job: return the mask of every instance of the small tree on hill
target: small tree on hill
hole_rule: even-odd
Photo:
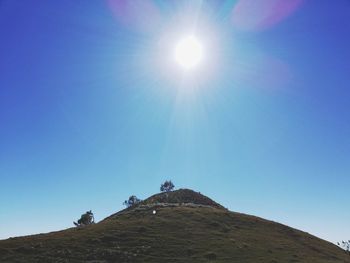
[[[123,204],[124,205],[127,207],[130,207],[137,204],[141,202],[141,200],[136,197],[137,196],[133,195],[129,197],[129,199],[124,201]]]
[[[168,192],[173,190],[175,186],[174,185],[171,181],[171,180],[168,181],[167,179],[162,185],[161,183],[160,191],[163,192]]]
[[[342,248],[350,255],[350,240],[346,241],[338,242],[337,245]]]
[[[84,214],[82,214],[80,219],[76,222],[73,222],[75,226],[79,227],[89,225],[94,223],[94,216],[91,210],[89,211],[88,211]]]

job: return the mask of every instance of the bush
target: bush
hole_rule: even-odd
[[[89,225],[94,223],[94,216],[91,210],[89,211],[88,211],[84,214],[82,214],[80,219],[77,222],[73,222],[76,227],[77,225],[77,227]]]
[[[139,200],[135,195],[133,195],[129,197],[129,199],[124,201],[123,204],[124,205],[128,208],[129,207],[133,206],[141,202],[140,198]]]
[[[346,241],[342,241],[337,243],[338,246],[342,248],[348,253],[350,254],[350,240]]]
[[[173,190],[175,186],[174,185],[171,181],[170,179],[169,181],[165,181],[162,185],[161,183],[160,191],[163,192],[168,192]]]

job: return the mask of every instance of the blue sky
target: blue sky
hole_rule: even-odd
[[[278,5],[282,0],[266,0],[262,6],[248,9],[250,0],[232,1],[139,1],[139,6],[131,6],[129,1],[38,1],[34,3],[12,0],[2,0],[0,4],[0,220],[0,238],[51,231],[70,227],[83,212],[92,209],[98,221],[122,208],[122,202],[132,193],[143,199],[157,192],[162,181],[170,178],[177,187],[191,188],[207,195],[232,210],[259,216],[295,227],[333,242],[350,238],[348,199],[350,164],[350,76],[350,2],[346,0],[290,0],[295,6]],[[204,61],[202,71],[184,72],[163,62],[176,43],[169,39],[189,28],[200,38],[206,38],[213,46],[205,50],[208,59]]]

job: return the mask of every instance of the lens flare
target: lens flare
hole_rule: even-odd
[[[162,15],[160,10],[158,6],[154,1],[150,0],[107,0],[107,4],[108,4],[116,19],[122,24],[128,27],[128,28],[143,32],[153,32],[157,30],[161,24],[162,19]]]
[[[273,26],[285,19],[296,11],[302,4],[304,0],[239,0],[232,11],[231,18],[233,25],[237,28],[241,30],[256,31],[262,30]]]

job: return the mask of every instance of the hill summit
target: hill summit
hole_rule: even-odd
[[[186,207],[211,207],[221,209],[225,209],[225,208],[208,197],[203,195],[199,192],[196,192],[190,189],[181,189],[173,191],[164,192],[153,195],[137,204],[130,207],[117,213],[112,215],[106,219],[116,216],[120,214],[135,210],[145,210],[153,208],[168,207],[175,207],[179,206]]]
[[[181,189],[169,192],[165,192],[153,195],[142,202],[142,204],[157,204],[161,203],[185,205],[188,204],[192,204],[200,206],[209,206],[217,208],[223,208],[222,206],[211,199],[203,195],[199,192],[196,192],[192,190],[188,189]]]
[[[287,262],[302,263],[350,263],[350,257],[341,249],[335,245],[306,233],[275,222],[252,216],[229,211],[219,204],[204,195],[188,189],[182,189],[175,191],[156,194],[135,205],[110,216],[98,223],[82,227],[72,228],[57,232],[16,238],[0,241],[0,262],[81,262],[96,263],[129,262],[212,262],[248,263],[283,263]]]

